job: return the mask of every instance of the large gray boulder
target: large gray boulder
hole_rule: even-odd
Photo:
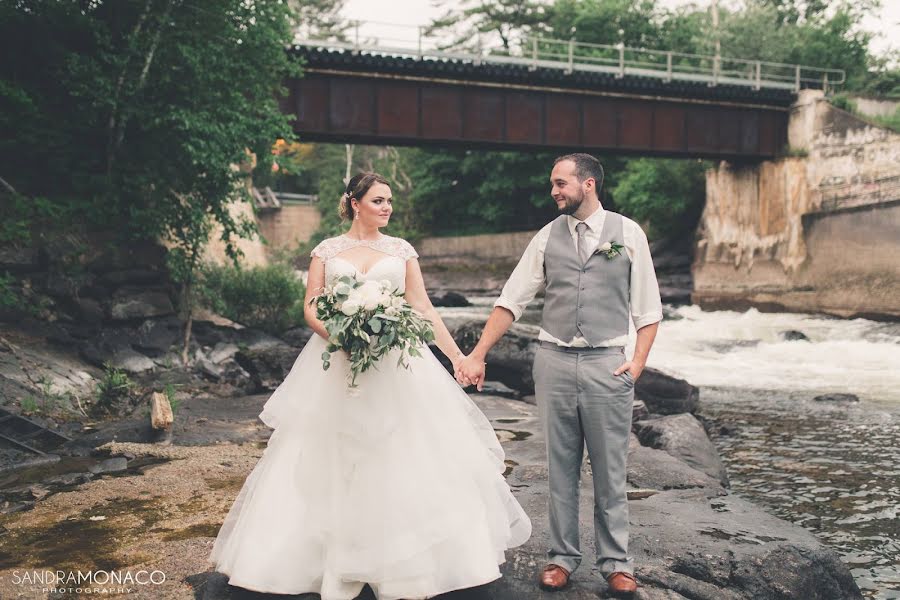
[[[702,424],[692,414],[684,413],[677,415],[671,415],[659,418],[639,421],[634,424],[634,430],[642,445],[662,450],[693,468],[714,478],[727,486],[728,480],[726,469],[715,447],[709,438]]]
[[[174,314],[174,307],[167,291],[163,289],[151,289],[126,287],[118,289],[113,295],[109,310],[111,318],[115,320],[125,320],[163,316]]]
[[[629,452],[627,462],[627,483],[636,488],[660,490],[677,489],[702,489],[710,498],[727,493],[721,481],[691,466],[684,461],[662,450],[642,445],[636,435],[632,433],[629,440]]]
[[[699,388],[682,379],[677,378],[652,368],[645,368],[635,385],[635,395],[644,401],[651,413],[666,415],[684,413],[692,413],[697,410],[699,402]]]
[[[269,344],[247,347],[234,354],[234,360],[249,376],[258,392],[275,390],[282,382],[290,371],[301,350],[282,342]]]

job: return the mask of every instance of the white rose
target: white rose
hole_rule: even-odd
[[[360,302],[365,310],[374,310],[379,304],[381,300],[382,294],[380,287],[376,282],[367,282],[357,290],[359,294]]]
[[[345,283],[338,283],[334,288],[334,294],[347,295],[351,293],[352,287]]]
[[[598,249],[599,251],[604,252],[609,251],[612,247],[610,242],[604,242]]]
[[[385,315],[390,316],[395,316],[397,315],[399,311],[395,308],[392,306],[390,306],[385,309]]]
[[[387,279],[384,279],[380,281],[381,286],[386,290],[391,290],[393,289],[393,285],[391,281]]]
[[[344,314],[348,316],[353,316],[358,312],[360,308],[360,304],[354,300],[348,299],[342,304],[341,311]]]
[[[402,308],[405,302],[405,301],[402,297],[398,296],[394,296],[391,300],[391,306],[396,309],[398,309]]]

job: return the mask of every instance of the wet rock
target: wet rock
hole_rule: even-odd
[[[109,473],[125,471],[128,466],[128,459],[124,456],[119,457],[114,457],[106,459],[95,465],[90,468],[91,473],[95,474]]]
[[[212,381],[226,383],[242,389],[247,388],[253,389],[255,385],[250,374],[239,365],[234,358],[229,358],[218,364],[203,356],[195,362],[195,367],[208,379]]]
[[[429,296],[430,299],[433,306],[438,307],[466,307],[472,305],[461,293],[450,291],[448,291],[441,296]]]
[[[109,271],[102,274],[100,279],[105,283],[117,286],[119,285],[132,284],[160,283],[164,281],[166,274],[157,269],[151,269],[147,268],[143,269],[138,268],[136,269],[125,269]]]
[[[848,393],[831,393],[814,397],[813,400],[819,402],[830,402],[853,403],[859,402],[859,398],[857,395]]]
[[[803,333],[799,331],[795,330],[787,330],[779,333],[779,338],[784,341],[809,341],[809,338]]]
[[[291,329],[280,335],[280,338],[287,343],[298,348],[304,347],[315,333],[308,326],[299,326]]]
[[[666,414],[692,413],[697,410],[699,402],[699,388],[690,384],[685,380],[674,377],[652,368],[645,368],[635,385],[635,395],[644,402],[651,413]]]
[[[89,323],[98,324],[102,323],[105,318],[105,312],[100,302],[92,298],[86,297],[72,299],[79,312],[80,318]]]
[[[164,355],[180,342],[183,334],[182,325],[176,317],[158,319],[147,319],[137,328],[137,336],[133,343],[133,347],[151,357],[159,357]]]
[[[632,421],[633,423],[640,420],[647,418],[649,416],[649,412],[647,408],[645,403],[641,400],[636,399],[633,404],[633,408]]]
[[[629,453],[627,461],[628,471],[627,480],[630,485],[640,488],[648,488],[662,490],[696,488],[706,490],[707,495],[711,497],[727,493],[720,481],[690,466],[683,461],[663,451],[642,445],[635,434],[631,434],[629,440]]]
[[[32,271],[37,268],[39,260],[38,253],[35,248],[27,247],[15,247],[5,244],[0,247],[0,271],[8,271],[12,273],[19,273]]]
[[[716,479],[727,487],[728,479],[725,467],[715,447],[708,437],[701,423],[692,415],[685,413],[677,415],[671,415],[655,419],[645,420],[634,423],[635,431],[642,445],[663,450],[688,465]]]
[[[110,317],[115,320],[125,320],[170,315],[175,312],[167,290],[158,290],[139,288],[123,288],[115,291],[110,306]]]
[[[125,348],[116,352],[106,360],[114,367],[122,369],[128,373],[135,374],[154,370],[156,367],[156,363],[148,357],[130,348]]]
[[[298,349],[276,339],[273,344],[262,344],[239,351],[235,356],[235,360],[239,366],[247,372],[257,391],[272,391],[278,387],[290,371],[299,353]]]
[[[50,493],[50,489],[40,485],[37,484],[29,486],[28,490],[32,497],[36,500],[41,500]]]
[[[219,364],[233,357],[239,350],[238,346],[234,343],[227,343],[221,342],[216,344],[216,345],[209,354],[209,359],[212,363]]]
[[[519,399],[523,395],[519,391],[511,388],[498,381],[485,381],[482,387],[482,391],[480,393],[508,398]]]

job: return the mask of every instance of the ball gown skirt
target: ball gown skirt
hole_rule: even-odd
[[[427,347],[420,346],[422,357],[409,357],[409,369],[397,366],[398,351],[392,351],[373,368],[357,377],[358,388],[348,389],[349,361],[342,352],[333,353],[330,370],[323,370],[321,357],[326,341],[313,334],[285,379],[267,401],[259,418],[273,430],[264,453],[244,483],[217,536],[208,564],[229,576],[229,584],[261,592],[287,594],[316,592],[325,600],[351,600],[369,583],[379,600],[427,598],[453,590],[474,587],[499,578],[505,550],[523,544],[531,534],[531,523],[504,480],[504,453],[488,420]]]

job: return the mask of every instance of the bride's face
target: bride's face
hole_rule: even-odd
[[[392,195],[390,187],[384,184],[376,183],[371,186],[362,199],[354,202],[361,224],[370,227],[383,227],[387,225],[392,212]]]

